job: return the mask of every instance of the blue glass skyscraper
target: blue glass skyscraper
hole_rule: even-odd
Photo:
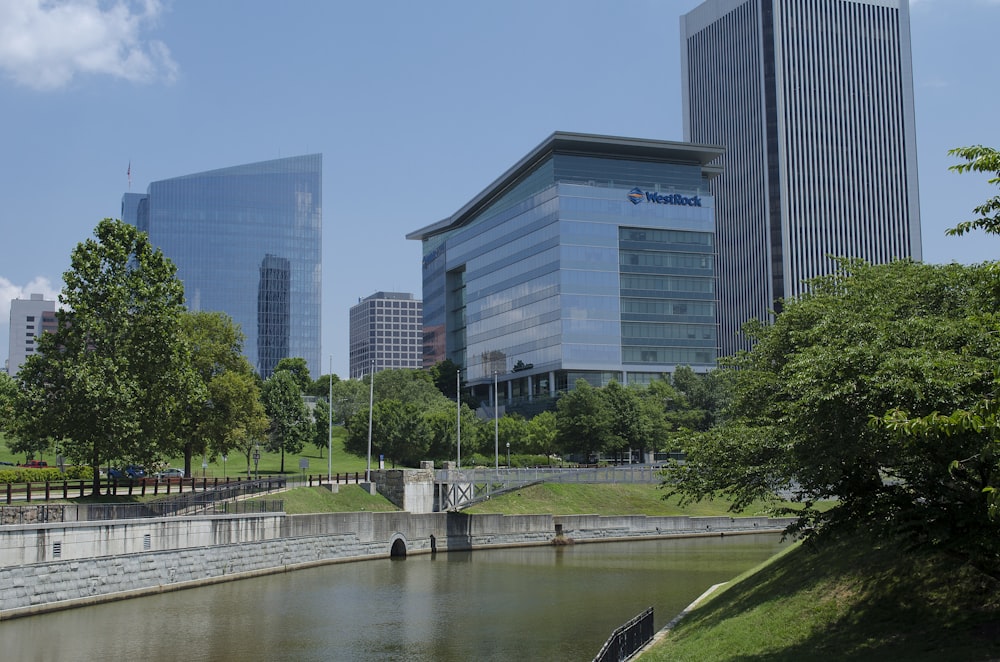
[[[720,172],[712,163],[723,151],[717,147],[663,141],[556,132],[451,217],[407,235],[423,244],[424,366],[449,359],[463,368],[463,379],[483,401],[498,382],[501,402],[512,404],[551,397],[584,379],[598,387],[611,381],[641,385],[686,365],[703,372],[715,367],[717,356],[714,221],[709,181]]]
[[[321,374],[321,307],[322,155],[315,154],[242,165],[153,182],[144,194],[125,193],[122,202],[122,219],[148,233],[153,244],[176,264],[190,310],[221,311],[233,318],[246,336],[245,354],[264,379],[268,377],[281,357],[303,357],[313,375]]]

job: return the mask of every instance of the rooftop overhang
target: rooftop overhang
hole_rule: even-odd
[[[555,132],[504,173],[452,216],[406,235],[406,239],[419,240],[462,226],[512,187],[527,173],[553,154],[563,154],[684,164],[700,166],[704,177],[711,178],[722,172],[721,166],[711,164],[724,153],[723,147],[691,143],[564,132]]]

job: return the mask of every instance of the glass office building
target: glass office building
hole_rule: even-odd
[[[267,378],[282,357],[304,357],[312,374],[321,375],[321,303],[322,155],[314,154],[225,168],[151,183],[146,194],[124,194],[121,218],[148,233],[153,244],[175,263],[184,286],[187,305],[192,310],[223,311],[239,324],[246,337],[244,352],[263,378]]]
[[[601,386],[613,379],[622,383],[644,383],[686,364],[702,372],[715,366],[717,350],[713,201],[707,182],[719,172],[711,163],[722,153],[720,148],[683,143],[556,132],[451,217],[407,235],[423,245],[424,367],[449,358],[464,369],[464,380],[485,401],[497,381],[503,402],[531,400],[569,389],[580,378]]]
[[[751,317],[767,321],[783,300],[805,292],[805,280],[834,271],[832,256],[861,258],[876,264],[904,258],[922,259],[908,6],[907,0],[708,0],[681,18],[685,139],[724,146],[723,173],[710,184],[715,196],[718,249],[721,351],[727,356],[752,345],[739,331]]]

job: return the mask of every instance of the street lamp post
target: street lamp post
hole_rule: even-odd
[[[499,469],[499,452],[498,403],[498,375],[496,371],[494,371],[494,407],[495,429],[495,468],[497,472]]]
[[[461,402],[460,397],[461,381],[460,377],[461,369],[456,370],[456,398],[457,416],[456,420],[457,438],[457,468],[461,469]]]
[[[507,467],[509,470],[511,465],[510,460],[510,442],[506,442],[507,456]]]
[[[328,393],[328,445],[329,449],[328,454],[328,484],[332,484],[332,403],[332,377],[333,373],[332,370],[333,366],[332,359],[334,358],[330,354],[330,373],[328,378],[329,382]]]
[[[366,482],[371,482],[370,471],[371,473],[371,458],[372,436],[373,393],[374,391],[374,359],[372,359],[370,369],[370,396],[369,409],[368,432],[367,449]]]

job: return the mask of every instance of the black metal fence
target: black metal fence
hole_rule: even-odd
[[[650,607],[615,630],[594,659],[594,662],[619,662],[627,659],[653,639],[654,633],[653,607]]]
[[[100,492],[109,496],[157,496],[161,494],[167,495],[227,488],[233,485],[258,483],[262,481],[287,480],[283,477],[245,478],[237,476],[222,478],[173,478],[167,479],[145,478],[129,480],[100,479]],[[83,498],[92,488],[92,480],[70,480],[15,484],[7,483],[4,487],[6,503],[11,504],[18,501],[31,502],[37,501],[66,500],[73,498]]]
[[[284,502],[280,500],[268,500],[253,502],[241,499],[282,489],[286,486],[286,479],[282,477],[270,477],[265,479],[225,483],[199,491],[141,503],[92,503],[68,505],[48,505],[0,506],[0,524],[28,524],[54,522],[129,519],[207,514],[256,514],[283,511]]]

